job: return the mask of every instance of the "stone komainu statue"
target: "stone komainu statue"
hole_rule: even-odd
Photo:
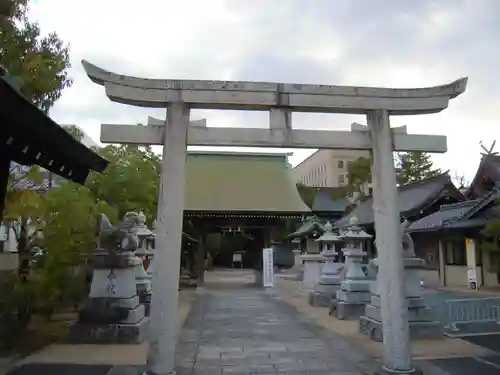
[[[96,252],[92,258],[92,264],[94,269],[105,270],[109,273],[108,278],[110,288],[114,288],[115,281],[113,275],[116,277],[114,270],[132,267],[133,252],[138,248],[139,242],[137,235],[137,230],[139,223],[139,215],[134,212],[130,212],[125,215],[123,219],[116,227],[112,225],[106,215],[101,214],[100,226],[98,238],[98,247]],[[79,322],[85,324],[113,324],[118,323],[127,318],[129,311],[128,307],[120,306],[113,296],[109,298],[98,298],[90,299],[85,306],[79,313]]]
[[[137,236],[137,229],[140,223],[140,219],[138,213],[134,212],[127,212],[124,217],[117,227],[114,227],[106,216],[107,215],[101,214],[101,219],[98,243],[98,250],[104,250],[112,252],[123,251],[133,252],[139,247],[139,240]]]
[[[409,226],[411,223],[407,220],[405,219],[401,224],[400,226],[403,255],[406,258],[416,257],[415,256],[414,242],[410,234],[406,232],[406,230]]]
[[[405,258],[411,257],[415,257],[414,245],[414,241],[409,233],[406,233],[406,229],[408,228],[411,223],[406,219],[400,224],[400,235],[402,247],[403,254]],[[374,241],[374,245],[377,249],[377,243],[375,239]]]

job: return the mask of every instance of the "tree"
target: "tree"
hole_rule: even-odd
[[[77,140],[80,142],[82,142],[84,137],[84,133],[80,128],[75,125],[67,125],[69,126],[64,126],[64,129]]]
[[[434,169],[430,154],[423,152],[406,152],[404,153],[397,153],[395,163],[398,184],[406,184],[412,182],[418,181],[437,175],[441,173],[440,169]]]
[[[60,96],[64,88],[71,86],[72,80],[67,76],[67,71],[70,66],[69,47],[63,43],[55,33],[51,33],[46,36],[42,36],[38,23],[29,20],[27,16],[28,0],[1,0],[0,5],[0,67],[3,73],[16,78],[20,92],[46,114]],[[17,165],[12,165],[6,199],[7,203],[4,211],[6,219],[19,220],[20,229],[18,233],[20,264],[20,274],[27,272],[28,251],[30,244],[28,221],[35,222],[42,204],[40,194],[31,188],[43,181],[38,167],[31,167],[24,171],[20,172]],[[24,182],[21,187],[16,188],[20,181]]]
[[[316,189],[315,188],[311,186],[307,186],[300,182],[296,184],[297,189],[300,196],[304,203],[310,208],[311,208],[314,202],[315,197],[316,193]]]
[[[0,5],[0,66],[4,68],[10,76],[16,77],[19,82],[20,91],[39,108],[46,113],[60,97],[63,89],[70,86],[73,82],[68,76],[67,71],[70,66],[69,47],[62,42],[55,32],[42,37],[38,23],[29,20],[27,16],[29,0],[1,0]]]
[[[31,247],[32,243],[36,237],[38,231],[40,214],[43,212],[44,202],[40,191],[35,189],[37,185],[41,184],[43,180],[38,166],[32,166],[22,170],[18,164],[12,163],[10,171],[6,194],[6,200],[3,215],[3,220],[13,224],[17,230],[15,230],[16,238],[18,244],[19,264],[18,274],[23,277],[28,273]]]
[[[85,287],[86,263],[95,248],[95,243],[99,214],[103,211],[110,215],[112,220],[116,218],[114,210],[103,202],[97,202],[88,188],[69,181],[66,181],[48,191],[45,197],[45,204],[42,247],[44,253],[37,261],[35,274],[37,303],[37,307],[49,318],[56,308],[61,302],[75,304],[79,302],[85,295]]]
[[[463,189],[468,187],[469,185],[469,180],[462,174],[456,171],[453,171],[451,177],[451,178],[455,185],[456,187],[457,185],[458,189]]]
[[[348,173],[348,184],[346,187],[346,193],[358,193],[362,196],[366,196],[366,184],[370,183],[372,178],[371,175],[371,158],[364,157],[360,157],[349,164],[347,169]]]
[[[138,147],[123,145],[117,146],[111,145],[95,151],[111,162],[103,174],[92,173],[86,184],[96,199],[106,202],[116,208],[120,217],[129,211],[143,211],[150,222],[156,217],[157,194],[160,175],[160,157],[154,154],[150,147]]]

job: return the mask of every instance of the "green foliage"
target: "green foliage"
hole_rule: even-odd
[[[44,217],[45,218],[44,237],[44,248],[49,256],[53,256],[69,265],[76,265],[80,264],[80,257],[92,251],[95,239],[95,233],[97,225],[98,215],[96,202],[89,190],[86,187],[67,181],[58,186],[51,189],[46,193],[45,198],[46,209]]]
[[[361,194],[361,195],[365,195],[365,189],[363,188],[367,183],[371,182],[371,159],[366,157],[360,157],[348,165],[348,184],[346,187],[347,193],[352,193],[357,192]]]
[[[88,259],[95,246],[95,234],[97,229],[99,209],[113,211],[103,202],[97,203],[88,188],[66,181],[48,191],[45,196],[45,208],[44,219],[45,225],[43,229],[44,238],[42,247],[44,252],[42,258],[37,261],[34,276],[36,283],[36,297],[35,304],[38,312],[44,315],[49,319],[59,304],[76,304],[85,297],[85,266]]]
[[[87,181],[87,185],[96,199],[106,202],[116,208],[119,217],[123,217],[126,212],[133,210],[138,211],[142,210],[148,219],[152,220],[156,216],[157,192],[160,175],[160,158],[152,152],[151,147],[116,146],[112,145],[98,150],[99,154],[111,162],[105,171],[101,174],[94,173]]]
[[[298,191],[300,196],[305,204],[310,208],[312,207],[316,195],[316,191],[315,187],[307,186],[299,182],[296,185]]]
[[[422,152],[407,152],[405,153],[396,153],[396,164],[397,182],[400,184],[406,184],[412,182],[419,181],[442,173],[439,169],[434,169],[430,154]]]
[[[8,74],[17,78],[20,82],[20,91],[46,114],[58,98],[59,99],[64,88],[71,86],[72,81],[68,76],[67,71],[70,65],[69,47],[62,42],[55,32],[42,37],[38,23],[28,20],[27,16],[28,0],[1,0],[0,5],[0,65],[7,70]]]
[[[0,289],[3,291],[0,295],[0,348],[4,349],[9,348],[26,329],[31,319],[34,293],[33,288],[33,283],[24,281],[19,278],[16,273],[10,273],[0,280]]]

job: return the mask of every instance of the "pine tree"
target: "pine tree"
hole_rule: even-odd
[[[398,184],[405,184],[425,179],[441,173],[440,169],[434,169],[430,154],[423,152],[408,152],[404,153],[400,153],[396,154],[395,164]]]

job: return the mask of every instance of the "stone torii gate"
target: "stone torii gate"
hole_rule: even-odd
[[[406,89],[292,84],[257,82],[147,79],[114,74],[84,61],[83,65],[89,78],[94,82],[105,87],[106,94],[112,101],[135,106],[167,109],[166,122],[161,126],[102,125],[101,142],[113,143],[163,145],[163,153],[157,226],[156,252],[151,315],[151,332],[148,368],[151,374],[166,375],[174,372],[174,359],[178,286],[184,195],[185,156],[187,145],[343,149],[371,149],[373,156],[372,170],[375,224],[382,278],[381,287],[381,304],[384,344],[384,370],[390,373],[412,373],[414,369],[412,364],[409,341],[409,330],[403,285],[403,257],[400,240],[396,178],[393,163],[393,151],[447,152],[446,136],[406,134],[405,127],[391,130],[389,116],[437,113],[447,108],[449,101],[465,91],[467,82],[466,78],[441,86],[426,88]],[[203,121],[190,125],[189,115],[192,109],[269,110],[270,129],[231,128],[208,128]],[[353,124],[351,131],[320,131],[292,129],[291,112],[363,114],[367,116],[368,128]]]

